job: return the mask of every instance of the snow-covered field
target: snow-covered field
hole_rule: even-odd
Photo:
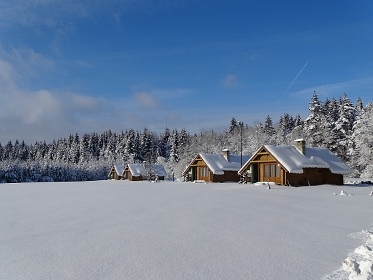
[[[274,186],[268,190],[266,186],[240,185],[235,183],[217,184],[163,182],[159,183],[119,181],[99,181],[97,182],[0,184],[0,279],[39,279],[243,279],[349,279],[361,268],[360,279],[372,279],[368,272],[372,268],[373,222],[373,187],[343,186],[320,186],[293,188]]]

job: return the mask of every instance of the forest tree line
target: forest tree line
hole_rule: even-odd
[[[180,178],[183,170],[197,153],[219,153],[227,147],[232,153],[239,154],[251,155],[263,144],[287,145],[292,144],[296,138],[305,138],[308,147],[326,147],[345,161],[354,171],[352,177],[373,178],[373,103],[364,104],[360,98],[353,104],[346,93],[338,99],[334,98],[321,101],[315,91],[309,103],[309,116],[303,121],[300,115],[294,116],[284,113],[275,123],[269,114],[263,122],[258,122],[250,125],[238,122],[233,116],[228,127],[225,131],[202,130],[198,133],[191,134],[184,129],[179,130],[166,128],[163,133],[155,133],[146,129],[142,131],[131,129],[119,132],[108,131],[101,133],[86,133],[82,135],[76,134],[47,143],[39,142],[29,145],[17,140],[13,143],[10,141],[4,145],[0,144],[0,182],[74,181],[101,180],[107,178],[110,168],[115,164],[121,164],[143,162],[163,164],[170,175]]]

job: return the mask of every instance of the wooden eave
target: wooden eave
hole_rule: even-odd
[[[202,166],[200,165],[199,165],[195,162],[200,162],[200,161],[204,162],[199,153],[190,163],[185,169],[182,174],[183,177],[188,171],[189,171],[191,167]],[[207,167],[206,163],[205,164]]]

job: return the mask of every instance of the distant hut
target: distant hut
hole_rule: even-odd
[[[148,164],[142,163],[144,164],[127,164],[124,169],[123,174],[123,178],[132,181],[153,180],[163,180],[167,177],[167,173],[164,168],[163,165],[155,164]]]
[[[108,177],[111,179],[118,180],[122,179],[122,175],[124,170],[124,165],[113,165],[109,172]]]
[[[238,172],[241,167],[241,162],[243,163],[247,161],[249,157],[245,155],[241,157],[241,155],[236,155],[230,154],[230,150],[226,149],[222,151],[222,154],[200,153],[193,159],[183,172],[182,175],[187,181],[193,181],[216,182],[238,182],[240,179]]]

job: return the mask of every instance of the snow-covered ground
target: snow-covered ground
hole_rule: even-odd
[[[292,188],[280,186],[242,185],[234,183],[218,184],[207,184],[163,182],[159,183],[119,181],[99,181],[97,182],[0,184],[0,279],[49,279],[257,279],[349,279],[372,279],[372,272],[373,218],[373,187],[351,186],[319,186]]]

